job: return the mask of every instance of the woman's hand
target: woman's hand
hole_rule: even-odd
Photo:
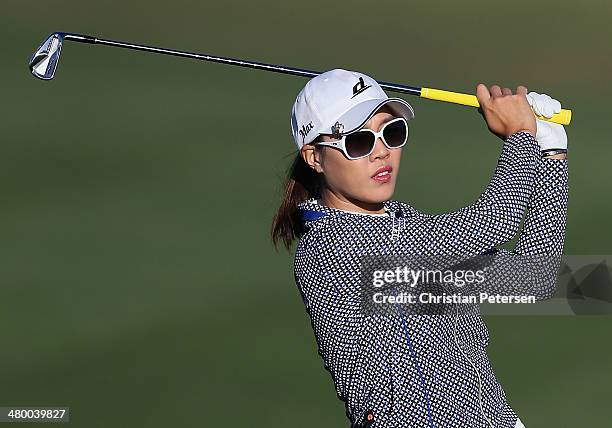
[[[558,124],[536,118],[537,128],[536,139],[542,151],[558,149],[567,150],[568,142],[567,135],[563,125]],[[535,114],[549,118],[555,113],[561,112],[561,105],[559,101],[546,94],[540,94],[536,92],[529,92],[526,97]],[[565,159],[565,154],[561,155],[555,155],[551,158],[560,159]]]
[[[509,88],[505,88],[501,89],[498,85],[493,85],[489,90],[484,84],[480,83],[476,89],[476,96],[480,105],[479,111],[484,117],[488,127],[491,132],[503,140],[515,133],[523,130],[532,134],[535,138],[537,131],[536,119],[531,107],[527,99],[527,88],[523,86],[518,86],[514,95]]]

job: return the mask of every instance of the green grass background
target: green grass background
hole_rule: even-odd
[[[51,3],[4,0],[0,21],[1,48],[0,157],[0,405],[67,405],[72,409],[72,426],[347,427],[342,405],[316,351],[311,327],[293,280],[291,254],[274,251],[267,234],[279,198],[279,186],[294,149],[290,129],[290,108],[305,78],[102,47],[67,43],[55,81],[37,81],[27,71],[28,57],[49,32],[66,31],[324,71],[336,67],[363,71],[380,80],[473,93],[478,82],[530,89],[549,94],[574,110],[573,124],[567,128],[570,144],[570,197],[565,254],[609,254],[612,250],[608,221],[612,213],[609,122],[612,62],[610,46],[612,3],[605,1],[423,2],[311,1],[307,2],[241,1],[56,2]],[[528,427],[609,427],[611,368],[610,317],[541,317],[493,316],[486,318],[492,337],[489,353],[509,400]],[[431,213],[454,210],[472,201],[486,187],[502,143],[489,133],[475,109],[405,96],[417,111],[395,196]]]

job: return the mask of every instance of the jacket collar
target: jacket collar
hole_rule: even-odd
[[[399,217],[403,215],[399,201],[389,200],[382,203],[387,213],[385,214],[371,214],[352,212],[329,207],[318,203],[316,198],[309,198],[298,205],[300,212],[300,217],[305,230],[309,230],[314,224],[314,223],[327,216],[335,217],[349,215],[358,215],[378,217],[378,216],[391,215]]]

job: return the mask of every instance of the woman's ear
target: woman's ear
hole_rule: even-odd
[[[307,165],[318,173],[322,173],[323,169],[321,165],[321,152],[312,144],[308,144],[303,146],[301,150],[301,155],[304,161]]]

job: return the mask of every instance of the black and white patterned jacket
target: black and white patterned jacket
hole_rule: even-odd
[[[490,184],[474,203],[453,212],[435,215],[425,214],[406,203],[390,200],[384,203],[387,213],[378,215],[361,214],[325,207],[312,198],[300,204],[306,230],[298,243],[294,258],[295,279],[310,318],[324,366],[331,374],[339,398],[345,402],[346,412],[352,427],[370,426],[378,428],[464,428],[489,427],[510,428],[515,426],[517,415],[509,405],[502,387],[496,378],[486,353],[489,335],[477,305],[466,311],[441,316],[364,314],[360,309],[360,255],[388,255],[409,252],[426,255],[450,253],[480,254],[512,239],[517,233],[526,209],[527,214],[517,243],[513,251],[497,249],[507,256],[526,254],[562,254],[564,241],[568,192],[568,173],[567,160],[542,159],[537,141],[528,133],[520,131],[505,140]]]

